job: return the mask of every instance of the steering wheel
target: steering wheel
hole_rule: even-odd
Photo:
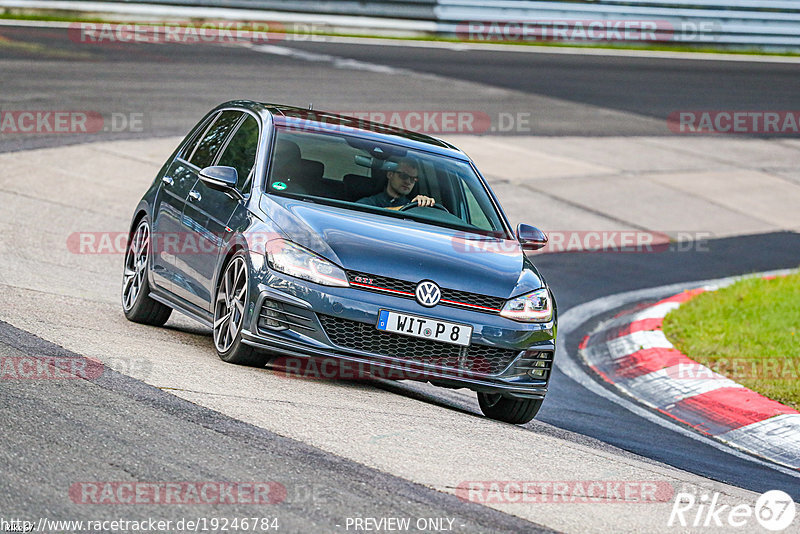
[[[445,211],[446,213],[450,213],[448,209],[444,206],[438,203],[436,203],[431,206],[419,206],[417,202],[415,201],[405,205],[401,207],[398,211],[407,211],[407,210],[419,207],[427,207],[439,209]]]

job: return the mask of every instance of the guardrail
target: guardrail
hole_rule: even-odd
[[[476,40],[515,41],[565,41],[578,43],[643,41],[668,42],[690,45],[733,47],[751,47],[776,50],[800,50],[800,0],[481,0],[151,0],[74,0],[63,3],[72,5],[91,4],[149,4],[220,8],[239,8],[314,14],[364,17],[363,25],[369,28],[376,18],[413,20],[433,23],[436,33]],[[638,28],[638,32],[620,32],[626,25]],[[14,2],[35,5],[39,2]],[[41,2],[41,4],[54,4],[59,2]]]
[[[358,16],[381,17],[389,17],[431,21],[435,20],[434,9],[438,0],[322,0],[318,1],[310,0],[98,0],[102,2],[125,3],[147,3],[186,6],[252,9],[306,13]]]
[[[800,0],[600,0],[592,2],[502,0],[496,1],[474,0],[438,0],[435,11],[441,32],[458,34],[463,37],[470,31],[464,22],[498,22],[494,32],[506,32],[506,40],[523,40],[526,30],[530,39],[553,37],[552,30],[567,25],[566,41],[571,36],[577,37],[575,41],[592,42],[591,36],[582,37],[575,29],[588,31],[590,23],[607,22],[647,23],[644,28],[655,29],[653,33],[647,32],[644,37],[655,36],[655,41],[702,45],[746,46],[795,49],[800,47]],[[492,36],[492,28],[475,26],[474,38],[481,40],[481,32],[486,36]],[[601,32],[598,40],[626,40],[622,39],[607,39],[609,31]],[[519,27],[511,26],[518,22]]]

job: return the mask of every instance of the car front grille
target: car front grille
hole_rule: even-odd
[[[353,287],[364,290],[384,293],[403,298],[414,299],[417,283],[403,280],[353,271],[347,271],[348,280]],[[441,295],[440,305],[471,309],[487,313],[499,313],[505,303],[505,299],[491,296],[445,288],[441,288]]]
[[[318,316],[327,335],[333,343],[343,348],[362,351],[416,363],[430,365],[443,369],[449,369],[487,375],[497,375],[507,368],[521,351],[474,344],[466,347],[397,334],[378,331],[374,325],[326,315],[319,314]]]

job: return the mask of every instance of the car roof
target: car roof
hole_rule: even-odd
[[[397,144],[464,160],[470,160],[460,149],[439,138],[396,127],[320,110],[310,110],[292,106],[243,100],[234,100],[221,105],[218,107],[241,107],[257,113],[264,112],[271,113],[275,125],[295,127],[300,130],[344,133],[381,142]]]

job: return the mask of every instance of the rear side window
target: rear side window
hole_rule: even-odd
[[[223,111],[210,127],[203,135],[192,156],[190,162],[201,169],[210,165],[222,145],[233,127],[241,116],[241,111]]]
[[[178,157],[186,161],[188,161],[195,149],[198,141],[211,123],[217,118],[219,114],[215,114],[214,116],[206,118],[202,122],[197,124],[190,133],[190,140],[185,145],[178,155]]]
[[[234,167],[237,171],[238,176],[237,187],[243,194],[249,193],[251,183],[250,174],[254,166],[259,136],[259,130],[258,121],[252,116],[248,114],[243,122],[232,137],[216,165]]]

